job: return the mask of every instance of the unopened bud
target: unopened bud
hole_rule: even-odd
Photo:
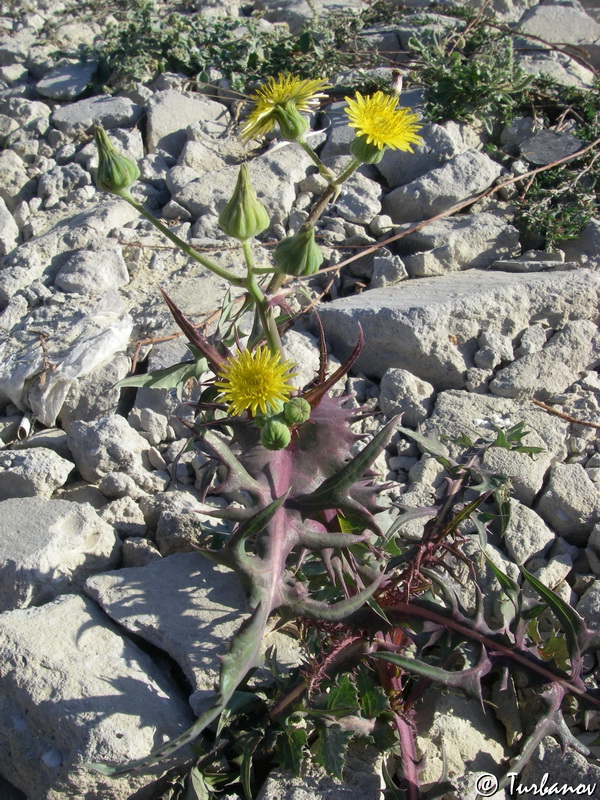
[[[353,156],[359,161],[364,164],[378,164],[382,159],[387,147],[378,148],[374,143],[367,143],[367,136],[363,134],[355,138],[351,144],[349,149]]]
[[[94,132],[94,136],[98,151],[99,163],[96,175],[96,185],[98,189],[122,196],[127,194],[130,187],[140,177],[140,172],[135,162],[119,153],[108,137],[103,127],[97,126]]]
[[[291,437],[291,433],[287,425],[274,418],[270,418],[263,426],[261,430],[261,442],[264,447],[270,450],[279,450],[283,449],[290,443]]]
[[[312,225],[302,227],[298,233],[281,241],[274,251],[274,261],[279,271],[289,275],[298,276],[312,275],[317,272],[323,261],[323,256],[315,241],[314,229]]]
[[[309,122],[298,110],[294,101],[289,100],[282,104],[278,104],[275,109],[275,114],[279,127],[281,136],[284,140],[289,141],[298,142],[303,140],[309,128]]]
[[[242,163],[232,197],[220,214],[218,220],[221,227],[226,234],[239,240],[244,241],[257,235],[269,227],[270,221],[268,214],[264,206],[258,199],[251,185],[247,165]]]
[[[282,416],[286,424],[290,426],[299,425],[305,422],[309,419],[311,412],[311,405],[303,398],[299,397],[295,397],[285,403],[282,412]]]

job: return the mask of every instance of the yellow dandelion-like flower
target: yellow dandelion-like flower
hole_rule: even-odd
[[[381,150],[386,147],[412,152],[411,144],[421,144],[422,140],[416,133],[422,127],[418,122],[418,114],[412,113],[409,109],[397,108],[397,97],[388,95],[381,91],[377,92],[366,98],[356,91],[356,99],[346,97],[349,106],[344,110],[350,120],[349,125],[357,129],[357,136],[366,136],[366,143],[374,145]]]
[[[291,109],[296,112],[311,111],[317,106],[320,100],[326,97],[322,90],[328,87],[327,81],[320,79],[300,79],[288,74],[281,74],[277,78],[269,77],[266,83],[258,89],[250,98],[253,103],[254,107],[241,131],[241,138],[246,142],[253,138],[260,138],[273,129],[275,125],[284,122]]]
[[[217,374],[222,380],[216,381],[214,385],[221,390],[221,398],[228,404],[230,414],[239,415],[248,408],[254,417],[259,412],[265,414],[278,410],[278,403],[287,401],[294,387],[287,381],[296,374],[292,372],[293,362],[283,361],[278,353],[273,354],[267,346],[261,346],[252,351],[246,350],[229,359],[222,371]]]

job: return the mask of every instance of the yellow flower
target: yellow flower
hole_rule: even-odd
[[[215,386],[221,390],[221,397],[229,406],[229,412],[234,415],[239,415],[248,408],[254,417],[258,412],[265,414],[278,410],[281,402],[287,401],[294,387],[287,382],[295,373],[290,372],[294,365],[291,361],[283,361],[278,353],[272,354],[267,346],[261,346],[252,351],[244,350],[239,355],[229,358],[224,368],[217,374],[222,380],[215,382]]]
[[[388,95],[378,90],[373,96],[363,97],[360,92],[356,92],[356,99],[346,97],[349,106],[344,110],[350,120],[349,125],[357,129],[357,137],[366,137],[366,144],[373,145],[380,150],[386,147],[412,152],[411,144],[421,144],[422,140],[416,133],[422,126],[418,123],[418,115],[408,109],[396,108],[398,102],[397,97]]]
[[[298,125],[298,112],[313,110],[326,95],[321,91],[328,86],[327,81],[320,79],[308,79],[302,80],[287,74],[281,74],[277,78],[269,77],[265,85],[261,86],[251,97],[254,107],[241,131],[241,138],[246,142],[253,138],[259,138],[272,130],[277,123],[282,127]]]

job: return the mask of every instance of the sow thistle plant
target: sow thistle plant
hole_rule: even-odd
[[[240,242],[247,271],[243,278],[195,251],[133,199],[129,190],[139,174],[136,166],[118,153],[101,127],[95,133],[99,154],[97,186],[124,198],[188,255],[244,293],[238,313],[226,299],[223,315],[228,337],[204,336],[163,290],[165,301],[187,340],[195,362],[124,380],[120,385],[176,385],[209,372],[213,377],[200,397],[196,445],[223,467],[224,479],[213,490],[227,497],[243,490],[250,504],[212,512],[232,525],[231,531],[207,544],[199,532],[199,549],[212,560],[236,572],[247,595],[250,612],[222,658],[217,698],[188,731],[146,756],[123,765],[93,764],[89,767],[109,777],[150,766],[197,739],[200,754],[186,778],[172,787],[171,798],[208,798],[214,789],[235,784],[252,797],[252,765],[262,760],[297,772],[308,755],[340,777],[349,741],[365,736],[382,751],[395,754],[401,764],[402,790],[386,765],[390,797],[420,798],[413,706],[432,681],[482,699],[486,675],[501,681],[503,665],[511,660],[532,679],[521,684],[535,691],[541,681],[551,687],[540,699],[547,704],[511,770],[519,769],[544,735],[552,734],[572,743],[559,706],[567,694],[600,708],[581,678],[582,657],[599,639],[560,598],[523,571],[542,602],[526,605],[518,586],[490,563],[490,567],[509,602],[502,604],[501,621],[494,628],[483,616],[479,589],[476,610],[464,609],[447,576],[466,561],[461,549],[464,525],[474,525],[483,543],[489,531],[506,525],[507,481],[488,474],[481,465],[489,446],[536,453],[522,441],[527,432],[518,425],[486,441],[463,438],[464,459],[451,459],[443,442],[400,427],[398,417],[391,420],[356,454],[352,425],[362,415],[330,392],[354,365],[362,346],[362,332],[349,359],[327,378],[325,342],[321,331],[319,374],[309,386],[297,386],[296,364],[286,357],[279,330],[288,317],[277,313],[279,289],[286,277],[309,277],[324,261],[314,237],[314,222],[361,163],[376,163],[387,147],[409,151],[420,142],[418,116],[399,106],[398,93],[348,96],[346,114],[356,132],[350,164],[335,177],[305,141],[308,124],[302,113],[316,109],[327,83],[285,75],[267,81],[253,96],[253,108],[241,133],[245,141],[275,130],[308,152],[328,184],[300,231],[277,245],[272,270],[256,269],[250,241],[269,227],[268,215],[252,189],[246,165],[242,165],[233,195],[219,216],[220,228]],[[379,495],[388,486],[375,483],[370,468],[397,432],[413,439],[444,466],[449,478],[436,506],[406,512],[385,528]],[[261,664],[261,643],[275,616],[303,643],[306,664],[286,678],[270,658],[273,689],[242,689],[249,674]],[[544,639],[528,627],[545,608],[554,611],[569,644],[570,663],[550,664]],[[403,524],[417,517],[425,522],[420,540],[404,536]],[[255,318],[249,336],[240,337],[239,319],[250,310]],[[473,645],[480,651],[473,664]]]

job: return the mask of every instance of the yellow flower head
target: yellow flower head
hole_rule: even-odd
[[[290,372],[294,365],[291,361],[283,361],[278,353],[272,354],[267,346],[261,346],[252,351],[246,349],[234,357],[229,358],[223,370],[217,374],[223,380],[215,381],[215,386],[221,390],[221,397],[229,406],[229,412],[233,415],[239,415],[248,408],[254,417],[259,412],[265,414],[278,410],[279,403],[287,401],[294,387],[287,382],[295,373]]]
[[[418,115],[407,109],[397,108],[397,97],[388,95],[378,90],[373,96],[363,97],[360,92],[356,92],[356,99],[345,97],[348,105],[345,111],[350,120],[349,125],[357,129],[357,136],[366,136],[366,143],[374,145],[380,150],[386,147],[412,152],[411,144],[421,144],[422,140],[416,133],[422,126],[418,123]]]
[[[287,74],[281,74],[277,78],[269,77],[266,83],[258,89],[250,98],[253,103],[254,107],[241,131],[241,138],[246,142],[253,138],[260,138],[273,129],[281,121],[281,115],[289,114],[290,108],[296,112],[311,111],[317,106],[320,100],[326,97],[322,90],[328,87],[326,80],[316,79],[307,79],[303,80]]]

